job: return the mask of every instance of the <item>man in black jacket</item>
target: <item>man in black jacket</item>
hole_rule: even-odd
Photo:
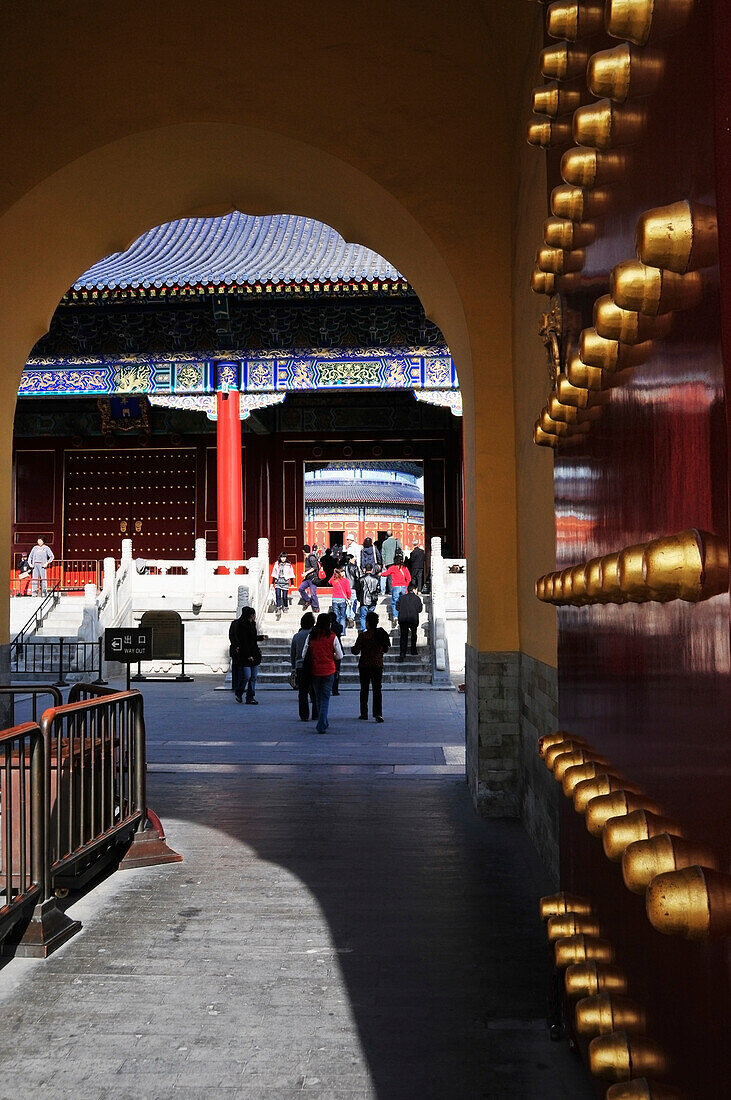
[[[300,596],[300,602],[302,606],[311,608],[316,614],[320,610],[317,588],[320,568],[316,545],[311,550],[309,544],[305,544],[303,549],[304,553],[304,562],[303,579],[298,589]]]
[[[406,655],[408,638],[411,633],[411,655],[417,655],[417,631],[419,620],[419,616],[423,608],[422,602],[416,590],[415,584],[412,580],[408,586],[407,591],[402,593],[398,602],[398,619],[400,631],[400,652],[398,660],[403,661]]]
[[[425,551],[421,547],[417,541],[413,545],[409,559],[407,564],[413,581],[416,587],[416,592],[423,591],[424,584]]]
[[[308,721],[310,717],[310,702],[312,711],[312,719],[317,719],[317,708],[313,683],[308,661],[306,666],[303,657],[304,644],[315,624],[315,619],[312,612],[307,612],[301,617],[300,630],[292,637],[290,653],[292,671],[296,673],[296,680],[298,695],[299,718],[303,721]]]
[[[256,625],[256,610],[252,607],[243,607],[240,616],[232,622],[229,629],[230,653],[232,664],[232,685],[237,703],[241,703],[244,691],[246,689],[246,704],[258,705],[255,695],[257,674],[262,657],[258,644],[259,640],[265,640],[266,636],[257,634]]]
[[[364,631],[366,627],[366,617],[369,611],[373,611],[377,604],[380,592],[380,585],[378,577],[374,575],[372,566],[369,561],[365,566],[363,572],[357,582],[356,593],[360,604],[359,613],[360,630]]]

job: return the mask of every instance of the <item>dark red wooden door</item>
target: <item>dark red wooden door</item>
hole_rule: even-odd
[[[196,452],[192,449],[175,448],[132,451],[73,451],[66,454],[64,489],[64,558],[88,558],[119,557],[122,538],[132,538],[134,556],[160,558],[188,558],[193,556],[195,533],[196,480]]]

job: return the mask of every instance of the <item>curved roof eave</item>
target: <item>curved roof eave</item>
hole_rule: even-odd
[[[73,285],[74,291],[181,286],[356,281],[400,281],[404,277],[380,255],[361,245],[348,243],[333,229],[312,219],[287,214],[255,216],[234,212],[218,218],[189,218],[163,224],[143,234],[124,252],[108,256],[90,268]]]

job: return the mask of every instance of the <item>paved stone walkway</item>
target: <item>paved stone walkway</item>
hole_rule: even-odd
[[[593,1096],[580,1064],[564,1045],[548,1041],[544,1018],[548,951],[536,913],[538,896],[549,888],[537,856],[517,822],[481,822],[472,811],[460,762],[464,700],[454,692],[389,692],[384,725],[357,722],[354,694],[334,699],[330,733],[322,738],[297,719],[294,692],[262,692],[259,707],[238,706],[211,683],[144,686],[150,755],[149,797],[184,863],[115,874],[68,907],[84,930],[47,961],[12,959],[0,972],[0,1097],[146,1098],[227,1096],[254,1098],[495,1098],[558,1100]]]

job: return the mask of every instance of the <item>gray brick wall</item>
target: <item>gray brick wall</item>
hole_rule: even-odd
[[[518,817],[520,812],[519,794],[520,740],[519,709],[519,654],[514,652],[478,652],[472,647],[466,646],[466,754],[468,779],[475,806],[482,815]]]
[[[525,655],[515,652],[479,652],[467,645],[466,651],[466,756],[468,781],[475,806],[482,816],[520,818],[554,880],[558,882],[558,793],[555,782],[538,756],[537,744],[539,736],[557,729],[557,670]]]
[[[555,731],[557,727],[558,695],[557,670],[525,654],[521,654],[520,703],[521,755],[520,816],[525,828],[538,851],[547,869],[558,887],[559,869],[558,819],[560,795],[559,787],[538,755],[537,743],[540,736]]]

